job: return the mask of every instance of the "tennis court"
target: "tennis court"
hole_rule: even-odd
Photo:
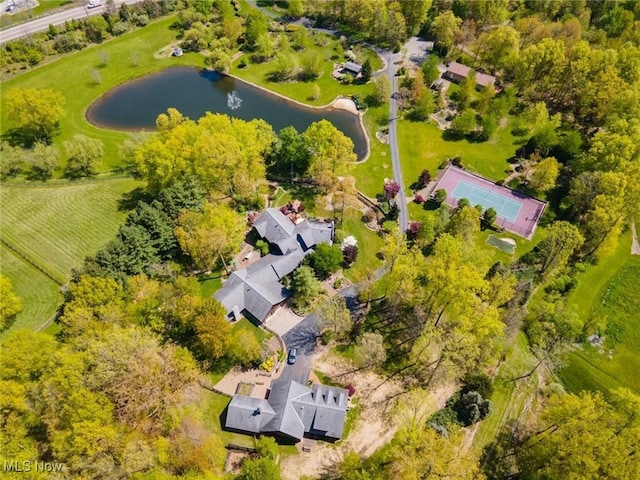
[[[503,186],[462,169],[450,165],[442,173],[433,191],[444,189],[447,193],[446,203],[454,208],[462,197],[468,199],[472,206],[479,205],[485,210],[492,207],[497,213],[497,226],[527,239],[531,239],[535,231],[538,222],[546,207],[546,203],[509,188]]]
[[[464,198],[468,199],[472,206],[481,205],[484,211],[492,207],[496,211],[498,216],[503,218],[511,222],[515,222],[522,207],[522,203],[511,200],[497,193],[495,193],[483,187],[471,184],[465,181],[461,180],[451,195],[457,200]]]

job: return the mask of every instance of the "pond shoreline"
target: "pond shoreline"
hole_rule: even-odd
[[[276,92],[265,87],[229,73],[219,73],[222,75],[229,77],[275,96],[303,107],[319,110],[345,110],[358,116],[358,118],[361,130],[366,140],[366,151],[361,160],[357,160],[356,163],[359,164],[368,160],[371,150],[370,143],[371,141],[363,121],[363,115],[365,114],[357,109],[354,102],[347,97],[340,95],[336,97],[328,104],[320,106],[310,105]]]
[[[94,114],[94,108],[108,99],[116,89],[122,88],[135,82],[140,81],[149,76],[161,74],[170,70],[183,68],[195,70],[201,75],[219,75],[222,79],[226,78],[239,83],[248,88],[252,88],[290,103],[292,107],[298,107],[308,111],[328,112],[335,111],[342,111],[356,115],[358,120],[352,128],[359,131],[359,154],[356,163],[361,163],[369,159],[371,147],[369,135],[363,121],[363,113],[358,111],[353,101],[347,97],[339,95],[333,101],[326,105],[320,106],[309,105],[276,92],[265,87],[243,79],[235,75],[220,73],[203,67],[182,65],[184,66],[171,66],[155,72],[135,78],[130,79],[115,86],[93,101],[84,111],[84,119],[91,125],[98,128],[123,132],[133,132],[150,133],[155,131],[155,125],[141,126],[127,126],[112,122],[98,120]],[[262,118],[271,124],[269,120],[258,115],[254,118]],[[212,113],[226,113],[221,111],[216,112],[212,108]],[[188,111],[182,113],[188,116]],[[277,126],[272,125],[275,131]],[[353,137],[354,147],[356,142]],[[343,127],[338,127],[341,131]]]

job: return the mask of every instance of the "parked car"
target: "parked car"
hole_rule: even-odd
[[[101,0],[89,0],[88,5],[87,3],[87,8],[94,8],[99,6],[102,4]]]
[[[297,353],[297,349],[295,348],[293,348],[289,350],[288,359],[288,364],[295,364],[296,360]]]

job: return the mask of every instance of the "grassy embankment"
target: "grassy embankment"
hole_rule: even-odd
[[[627,387],[640,394],[640,325],[640,297],[637,292],[640,281],[640,257],[630,255],[631,236],[628,232],[622,236],[616,249],[600,258],[598,264],[590,267],[578,277],[578,284],[567,300],[568,306],[574,308],[584,321],[593,319],[608,323],[609,327],[605,333],[605,343],[602,349],[586,345],[571,351],[567,356],[566,366],[559,371],[559,376],[569,391],[578,392],[582,390],[599,391],[606,395],[613,389],[620,387]]]
[[[129,135],[127,132],[116,131],[96,127],[88,123],[85,117],[85,111],[94,101],[114,87],[131,79],[175,65],[188,65],[203,66],[203,61],[201,55],[189,53],[179,58],[154,58],[155,53],[175,40],[175,31],[168,29],[174,21],[174,17],[167,17],[154,22],[140,29],[99,45],[95,45],[76,53],[65,56],[55,62],[36,68],[3,83],[1,98],[2,115],[1,122],[3,135],[14,126],[8,119],[8,114],[5,104],[6,93],[14,88],[47,88],[60,91],[66,99],[65,116],[61,119],[59,135],[54,138],[54,144],[58,146],[78,133],[101,140],[105,146],[104,160],[99,170],[104,171],[111,170],[122,162],[117,149]],[[96,83],[92,75],[95,69],[98,73],[102,83]],[[108,56],[108,63],[104,65],[100,56],[104,53]]]

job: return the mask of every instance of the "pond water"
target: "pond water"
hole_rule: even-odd
[[[352,139],[359,159],[363,159],[367,149],[367,141],[357,115],[344,110],[307,108],[233,78],[213,72],[189,67],[172,67],[158,73],[149,75],[114,88],[92,104],[85,113],[88,121],[96,126],[122,130],[154,130],[157,116],[172,107],[177,109],[184,115],[194,119],[200,118],[205,112],[222,113],[245,120],[260,118],[271,124],[276,132],[291,124],[301,133],[312,123],[323,119],[327,120]]]

